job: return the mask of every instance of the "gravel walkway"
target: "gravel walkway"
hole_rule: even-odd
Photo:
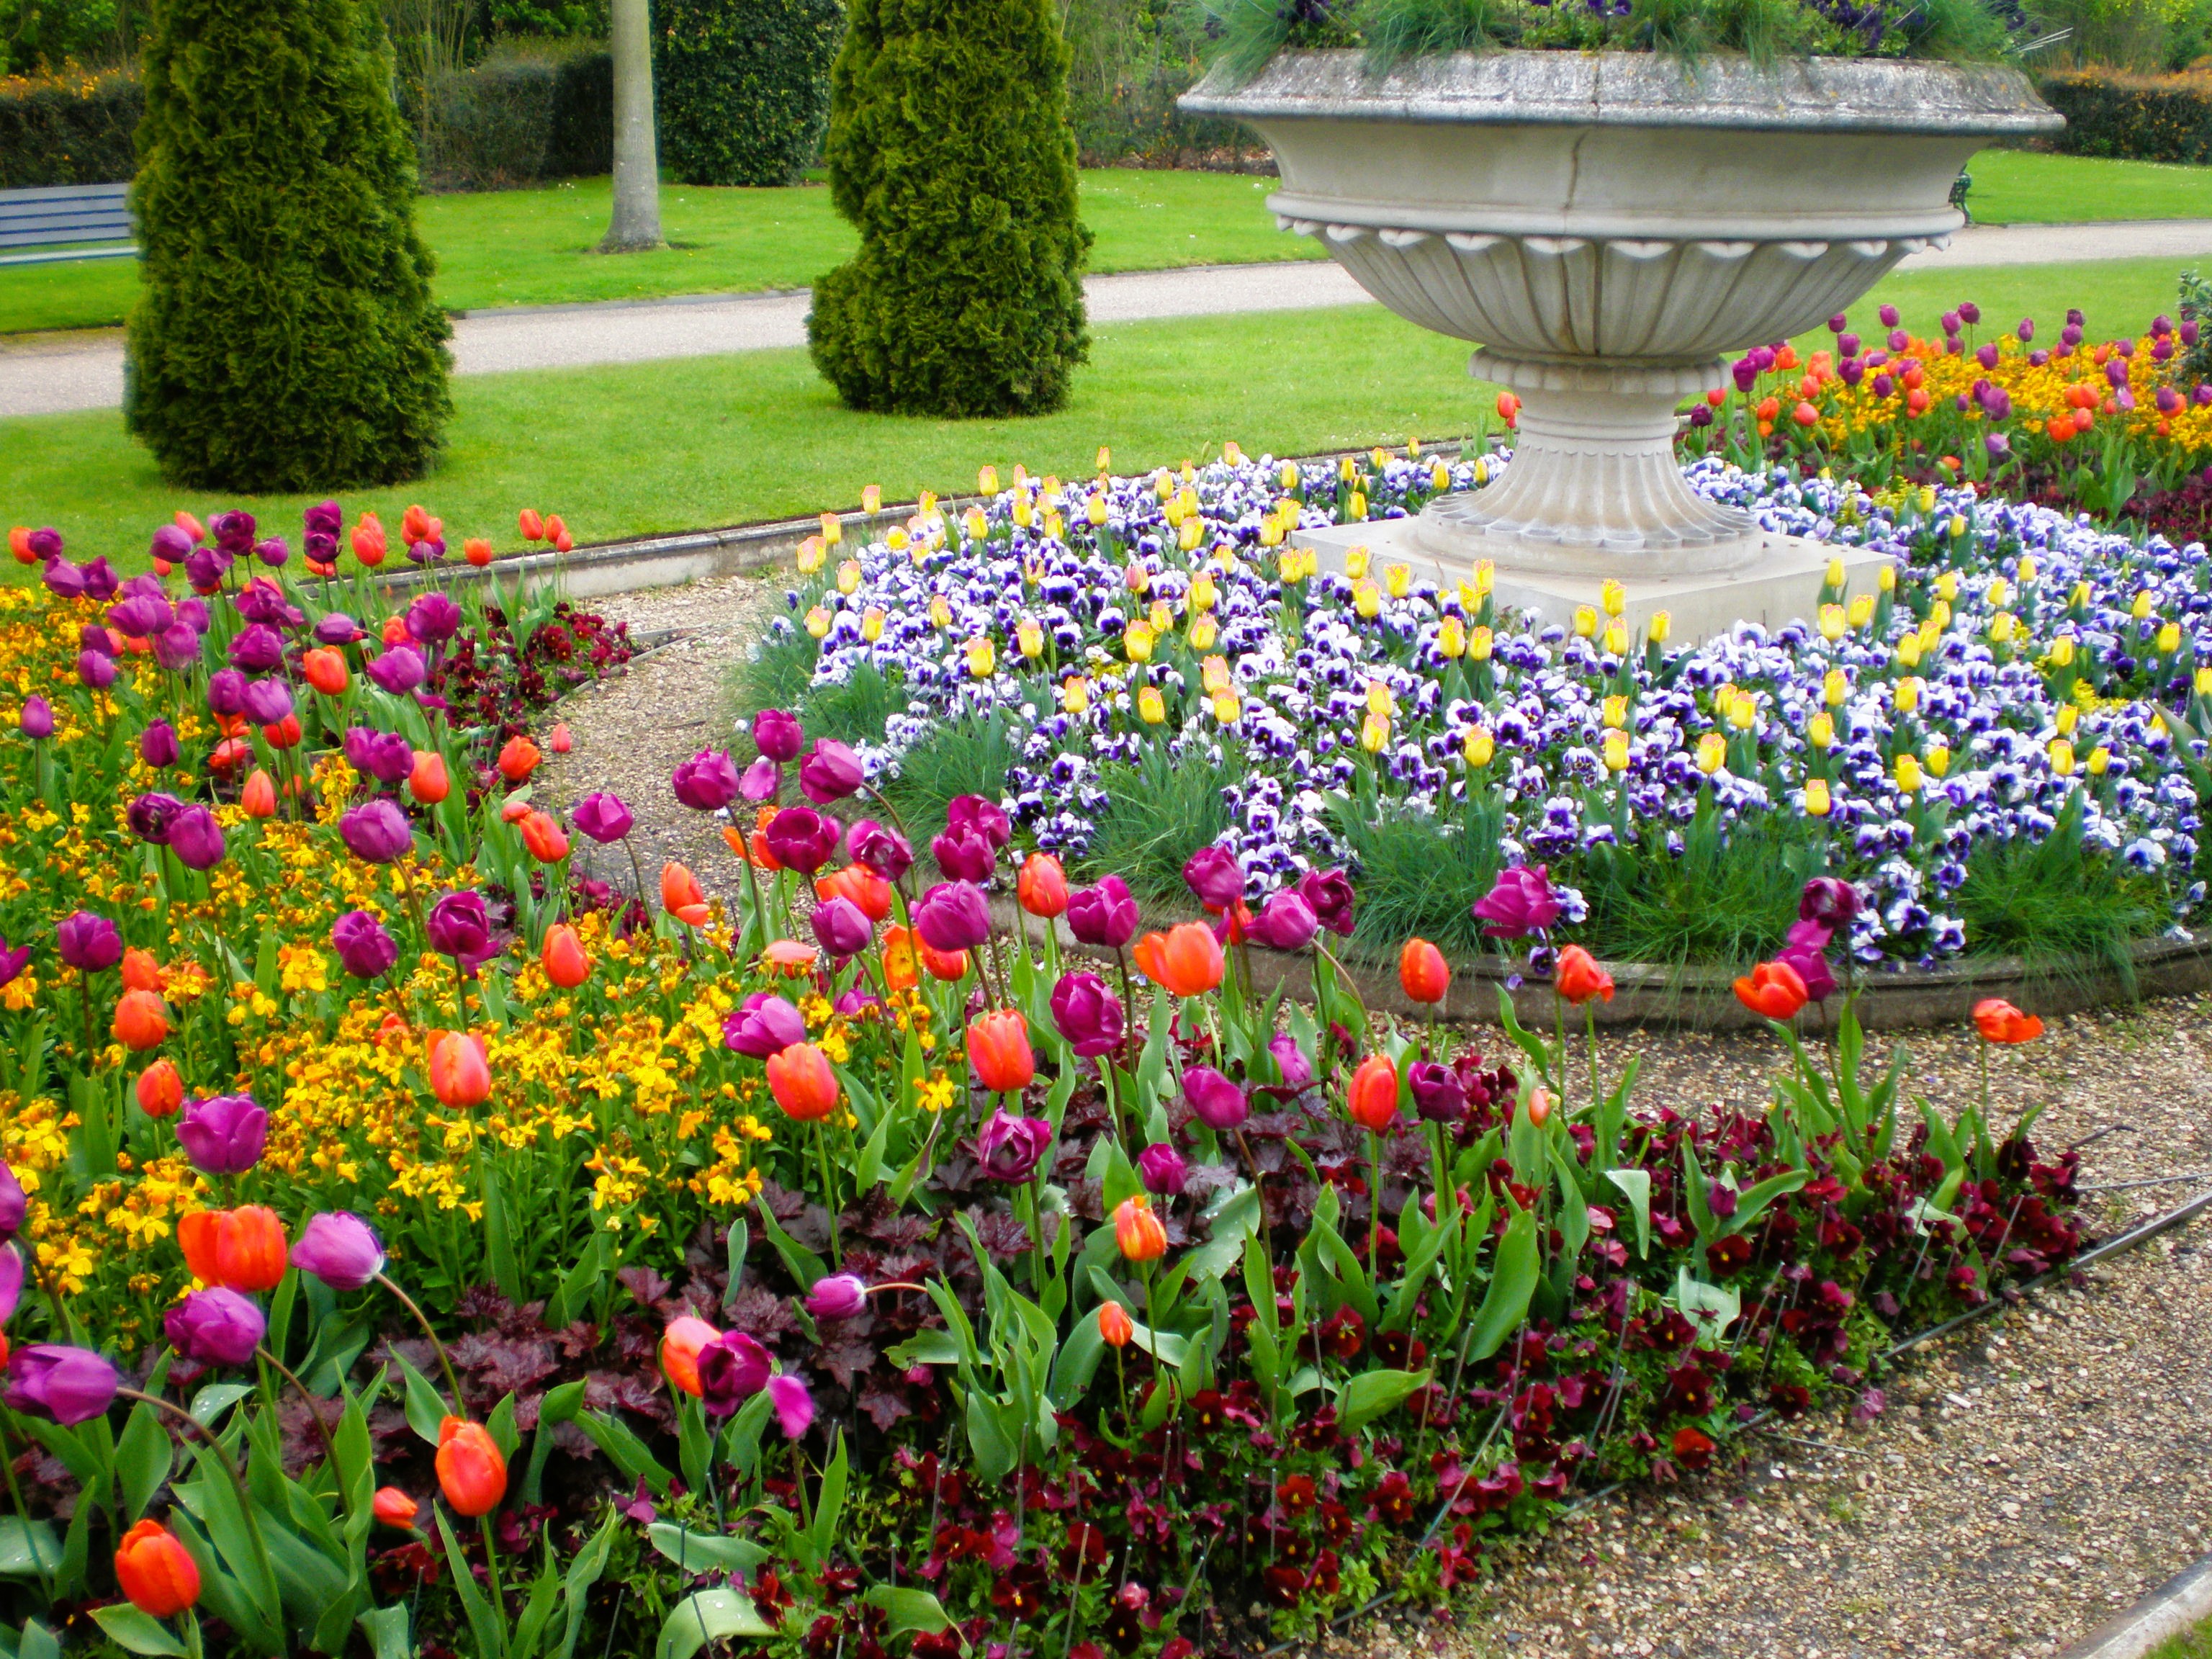
[[[810,295],[796,293],[687,295],[671,300],[503,308],[464,313],[454,321],[456,371],[465,374],[669,359],[804,345]],[[1371,298],[1332,261],[1205,266],[1085,277],[1086,301],[1093,324],[1369,303]],[[2148,257],[2187,258],[2212,252],[2212,219],[1969,228],[1953,237],[1948,247],[1912,255],[1899,269],[1917,271]],[[120,330],[0,340],[0,416],[119,406],[124,386]]]
[[[1329,1644],[1330,1652],[1550,1659],[1628,1654],[1680,1659],[2028,1659],[2053,1653],[2212,1548],[2212,1223],[2202,1223],[2092,1268],[2086,1285],[2039,1292],[2030,1304],[1920,1355],[1886,1382],[1889,1410],[1865,1426],[1817,1415],[1752,1441],[1753,1455],[1733,1471],[1601,1499],[1531,1546],[1447,1626],[1376,1622]],[[684,858],[711,890],[733,891],[738,869],[714,824],[674,804],[666,781],[674,764],[724,734],[722,679],[759,621],[782,602],[782,577],[772,574],[614,599],[604,607],[639,630],[672,626],[699,631],[565,707],[576,746],[547,769],[560,799],[611,787],[632,805],[647,881],[665,857]],[[2028,1101],[2049,1102],[2034,1136],[2047,1149],[2084,1141],[2085,1185],[2212,1170],[2212,998],[2055,1020],[2042,1042],[1996,1056],[1990,1079],[1994,1119],[2007,1127]],[[1635,1098],[1644,1107],[1763,1106],[1783,1052],[1765,1034],[1629,1033],[1599,1039],[1607,1080],[1634,1054],[1642,1066]],[[1953,1114],[1978,1090],[1976,1042],[1964,1032],[1905,1033],[1906,1097],[1923,1092]],[[2107,1237],[2212,1186],[2210,1180],[2100,1193],[2087,1202],[2094,1233]],[[628,879],[620,855],[599,873]]]

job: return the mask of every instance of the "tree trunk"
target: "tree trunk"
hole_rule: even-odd
[[[611,0],[610,29],[613,68],[614,117],[613,209],[611,227],[599,248],[603,253],[641,251],[662,246],[658,192],[658,166],[647,0]]]

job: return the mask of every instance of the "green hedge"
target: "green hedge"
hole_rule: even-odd
[[[660,156],[679,182],[691,185],[772,186],[792,184],[814,155],[828,114],[830,70],[845,24],[841,0],[658,0],[653,8],[656,106]]]
[[[417,149],[422,183],[433,191],[501,189],[550,179],[607,173],[612,167],[612,81],[611,56],[604,50],[559,52],[540,50],[531,53],[498,52],[468,70],[435,74],[431,82],[432,116],[425,144],[420,112],[421,85],[401,79],[402,115]]]
[[[2068,127],[2053,140],[2061,151],[2081,155],[2191,164],[2212,163],[2212,72],[2146,76],[2087,70],[2045,76],[2038,84],[2043,98],[2068,119]]]
[[[0,189],[38,188],[128,181],[137,171],[133,133],[143,109],[143,94],[136,76],[122,70],[98,73],[0,79]]]

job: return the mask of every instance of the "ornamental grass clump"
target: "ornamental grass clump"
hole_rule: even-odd
[[[1375,1018],[1339,954],[1361,931],[1353,881],[1326,864],[1274,888],[1230,844],[1188,848],[1177,875],[1196,919],[1146,930],[1127,883],[1027,848],[1005,791],[908,817],[879,759],[774,708],[672,769],[671,800],[724,829],[713,864],[646,866],[631,805],[600,790],[562,810],[520,685],[533,641],[586,631],[563,605],[515,616],[434,586],[396,612],[367,580],[204,556],[257,531],[228,514],[162,540],[185,572],[114,581],[40,532],[40,587],[0,590],[0,684],[21,688],[0,745],[0,824],[15,872],[0,940],[0,1436],[24,1560],[8,1611],[19,1650],[82,1615],[121,1648],[155,1655],[698,1653],[710,1641],[887,1655],[1248,1652],[1392,1592],[1425,1606],[1490,1571],[1495,1549],[1606,1482],[1676,1479],[1735,1456],[1742,1423],[1835,1401],[1878,1412],[1882,1357],[1900,1336],[2002,1297],[2079,1252],[2075,1152],[2049,1157],[1980,1100],[1903,1106],[1901,1050],[1877,1066],[1833,981],[1834,1048],[1815,1053],[1793,1024],[1820,972],[1837,979],[1869,895],[1837,875],[1805,884],[1773,1019],[1776,1100],[1759,1112],[1649,1106],[1566,1030],[1530,1032],[1501,1004],[1502,1048],[1488,1054],[1436,1021]],[[1575,895],[1524,859],[1467,916],[1586,1012],[1613,991]],[[1442,950],[1398,940],[1404,985],[1429,1010],[1453,992]],[[1258,990],[1258,948],[1298,956],[1310,1005]],[[175,828],[198,810],[221,831],[205,866],[176,857]],[[451,693],[462,660],[510,687],[489,714]],[[1977,1009],[1987,1045],[2033,1041],[2032,1013]],[[1018,624],[1009,659],[1072,647]],[[311,650],[338,652],[345,675],[301,679]],[[416,790],[426,752],[465,787]],[[132,997],[165,1010],[107,1041]],[[1241,592],[1218,566],[1224,624]]]

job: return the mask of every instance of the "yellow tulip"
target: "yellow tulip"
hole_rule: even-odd
[[[1186,553],[1195,551],[1204,534],[1204,521],[1200,517],[1191,516],[1184,520],[1178,534],[1178,549]]]
[[[1156,636],[1152,628],[1144,621],[1132,621],[1124,631],[1124,648],[1128,659],[1133,663],[1149,662],[1152,655]]]
[[[2075,769],[2075,757],[2072,744],[2067,738],[2054,738],[2046,750],[2053,775],[2062,777],[2070,775]]]
[[[2099,744],[2093,749],[2087,760],[2087,769],[2093,775],[2104,776],[2111,763],[2112,755],[2108,746]]]
[[[1835,733],[1833,719],[1827,713],[1820,712],[1813,715],[1808,722],[1807,734],[1808,742],[1816,749],[1826,750],[1832,745]]]
[[[1079,716],[1086,712],[1091,702],[1089,682],[1081,675],[1071,675],[1062,685],[1062,702],[1064,709],[1070,716]]]
[[[1359,521],[1366,518],[1367,501],[1363,492],[1353,490],[1347,497],[1345,516],[1348,520]]]
[[[1584,605],[1577,607],[1573,614],[1573,629],[1577,637],[1587,639],[1595,636],[1598,627],[1598,613],[1594,607]]]
[[[1894,769],[1895,785],[1899,793],[1909,795],[1917,792],[1923,786],[1922,769],[1917,757],[1907,752],[1898,757]]]
[[[994,465],[986,465],[978,471],[978,490],[981,495],[993,495],[999,492],[999,479]]]
[[[1840,706],[1848,697],[1850,690],[1848,678],[1841,668],[1832,668],[1824,675],[1823,684],[1824,701],[1831,708]]]
[[[1090,524],[1095,527],[1103,526],[1107,521],[1109,514],[1108,504],[1103,492],[1092,492],[1086,503],[1085,515]]]
[[[1654,612],[1646,627],[1646,637],[1651,643],[1663,645],[1668,641],[1671,629],[1671,613],[1663,610]]]
[[[1388,684],[1381,679],[1370,679],[1367,682],[1364,696],[1366,706],[1370,712],[1387,715],[1395,713],[1395,699]]]
[[[1601,583],[1600,592],[1600,607],[1607,617],[1619,617],[1624,614],[1626,606],[1625,589],[1620,581],[1609,579]]]
[[[2060,705],[2054,714],[2054,725],[2061,736],[2070,736],[2075,728],[2081,711],[2077,704],[2069,702]]]
[[[1231,724],[1238,719],[1242,712],[1242,700],[1232,691],[1224,691],[1214,696],[1211,701],[1210,707],[1217,723],[1224,725]]]
[[[2212,696],[2212,666],[2198,667],[2194,675],[2194,691],[2200,696]]]
[[[1364,544],[1355,544],[1346,550],[1345,558],[1345,574],[1348,580],[1357,582],[1367,575],[1371,560],[1370,550]]]
[[[1606,696],[1601,704],[1601,719],[1603,726],[1609,730],[1620,730],[1625,727],[1627,712],[1627,697],[1624,695],[1615,694]]]
[[[1470,660],[1480,662],[1490,660],[1493,648],[1493,635],[1491,628],[1478,625],[1469,631],[1467,655]]]
[[[1695,752],[1695,763],[1701,773],[1710,775],[1720,769],[1726,757],[1726,741],[1719,733],[1708,732],[1699,738]]]
[[[821,533],[825,544],[836,545],[842,541],[842,518],[835,513],[826,512],[820,515]]]
[[[1896,682],[1893,692],[1893,705],[1897,713],[1907,714],[1916,711],[1923,684],[1918,678],[1907,676]]]
[[[971,676],[978,679],[989,678],[994,669],[995,653],[992,641],[987,637],[979,636],[969,641],[964,648],[966,665]]]
[[[963,526],[967,541],[974,542],[986,539],[988,533],[988,520],[982,508],[971,507],[963,516]]]
[[[1846,574],[1844,560],[1839,556],[1833,556],[1828,562],[1825,574],[1825,586],[1831,589],[1841,589],[1845,586]]]
[[[1147,685],[1140,689],[1138,698],[1138,708],[1140,717],[1146,724],[1157,726],[1164,722],[1166,717],[1164,698],[1158,687]]]
[[[1401,562],[1393,562],[1386,567],[1384,574],[1387,590],[1392,599],[1404,599],[1410,591],[1412,578],[1411,568]]]
[[[1449,489],[1451,481],[1450,471],[1444,462],[1438,460],[1432,466],[1431,476],[1431,485],[1433,491],[1441,492]]]
[[[1926,771],[1936,778],[1941,778],[1947,775],[1951,757],[1951,752],[1948,745],[1940,743],[1930,745],[1923,762]]]
[[[2053,666],[2064,667],[2071,665],[2075,653],[2075,641],[2073,636],[2063,635],[2052,639],[2048,659]]]
[[[1492,592],[1494,580],[1494,562],[1487,559],[1476,562],[1473,573],[1474,590],[1478,598],[1486,597]]]
[[[862,568],[857,561],[848,560],[841,562],[836,574],[836,586],[841,593],[849,596],[857,591],[862,578]]]
[[[1224,441],[1223,447],[1223,460],[1231,466],[1243,465],[1243,458],[1240,445],[1236,441]]]
[[[2139,591],[2135,597],[2131,607],[2131,616],[2138,620],[2147,619],[2152,613],[2155,602],[2155,595],[2152,589],[2146,588]]]
[[[1897,578],[1896,570],[1893,563],[1885,562],[1879,568],[1877,574],[1877,585],[1880,591],[1885,593],[1894,593]]]
[[[1455,615],[1446,615],[1439,622],[1437,642],[1438,652],[1447,659],[1456,659],[1465,653],[1468,643],[1465,625],[1460,617]]]
[[[2093,593],[2090,583],[2085,580],[2078,582],[2071,592],[2069,603],[2073,607],[2086,608],[2092,600]]]
[[[1992,642],[2003,643],[2010,638],[2014,629],[2015,619],[2010,612],[2000,611],[1991,617],[1986,635]]]
[[[1165,599],[1155,599],[1151,606],[1146,619],[1154,636],[1164,636],[1171,629],[1175,612]]]
[[[1189,586],[1187,603],[1191,611],[1206,611],[1212,610],[1218,602],[1218,590],[1210,573],[1201,571],[1194,579]]]
[[[1468,765],[1478,768],[1488,765],[1494,754],[1494,738],[1486,728],[1475,727],[1469,730],[1464,741],[1463,752]]]
[[[1382,602],[1382,594],[1376,584],[1370,580],[1362,580],[1355,585],[1353,593],[1355,611],[1363,618],[1371,619],[1379,614]]]
[[[1896,651],[1897,659],[1901,665],[1909,668],[1917,666],[1923,653],[1918,633],[1905,634],[1899,641]]]
[[[796,563],[800,574],[811,575],[819,571],[827,559],[823,541],[819,536],[807,537],[800,544],[797,554]]]
[[[1378,753],[1388,745],[1390,738],[1391,724],[1389,715],[1370,711],[1364,720],[1360,734],[1361,746],[1369,753]]]
[[[1217,640],[1218,630],[1218,623],[1209,613],[1200,616],[1192,623],[1188,634],[1189,645],[1194,651],[1203,653],[1212,649]]]
[[[1034,660],[1042,655],[1044,648],[1044,635],[1041,625],[1033,620],[1025,618],[1018,623],[1017,629],[1017,641],[1021,654],[1026,659]]]
[[[2178,623],[2167,622],[2159,630],[2155,641],[2157,648],[2161,653],[2171,654],[2179,650],[2181,631]]]
[[[879,607],[870,607],[863,612],[861,631],[863,639],[871,644],[879,641],[886,622],[886,613]]]
[[[1938,636],[1950,623],[1953,613],[1949,601],[1939,599],[1931,605],[1929,617],[1923,628],[1923,641],[1931,645],[1934,641],[1930,635]]]
[[[1297,489],[1300,481],[1298,471],[1294,462],[1285,460],[1279,470],[1278,477],[1279,486],[1286,491]]]
[[[1936,596],[1946,602],[1955,600],[1958,593],[1960,580],[1957,571],[1947,570],[1940,574],[1934,585]]]
[[[1824,817],[1829,814],[1832,806],[1829,787],[1826,781],[1818,777],[1807,780],[1804,787],[1804,811],[1809,817]]]
[[[1966,520],[1963,516],[1954,514],[1949,519],[1947,529],[1948,537],[1953,540],[1961,539],[1966,534],[1968,527]]]
[[[2011,588],[2002,575],[1991,578],[1984,591],[1984,602],[1990,609],[2001,611],[2008,607],[2011,599]]]
[[[1609,771],[1617,774],[1626,770],[1629,763],[1630,756],[1629,741],[1626,733],[1616,731],[1607,733],[1603,742],[1602,757],[1605,764]]]
[[[2039,570],[2039,566],[2033,556],[2024,554],[2017,560],[2016,579],[2023,585],[2034,580]]]
[[[1025,494],[1018,492],[1014,497],[1012,511],[1012,519],[1017,527],[1028,528],[1034,524],[1035,514],[1030,497]]]
[[[867,514],[873,514],[880,511],[881,502],[881,488],[878,484],[871,483],[864,487],[861,496],[863,511]]]
[[[1818,629],[1823,638],[1832,643],[1840,640],[1847,630],[1847,614],[1843,605],[1831,603],[1820,605],[1818,615]]]
[[[1849,604],[1847,614],[1849,623],[1853,629],[1862,629],[1872,622],[1875,608],[1875,596],[1869,594],[1861,594],[1853,598]]]
[[[1748,730],[1754,725],[1757,716],[1757,701],[1750,692],[1738,692],[1727,712],[1729,722],[1739,730]]]
[[[1110,449],[1108,446],[1101,445],[1097,451],[1096,464],[1097,471],[1103,474],[1110,471]]]
[[[1917,493],[1917,502],[1919,512],[1924,514],[1933,513],[1936,500],[1936,492],[1933,485],[1923,485]]]

